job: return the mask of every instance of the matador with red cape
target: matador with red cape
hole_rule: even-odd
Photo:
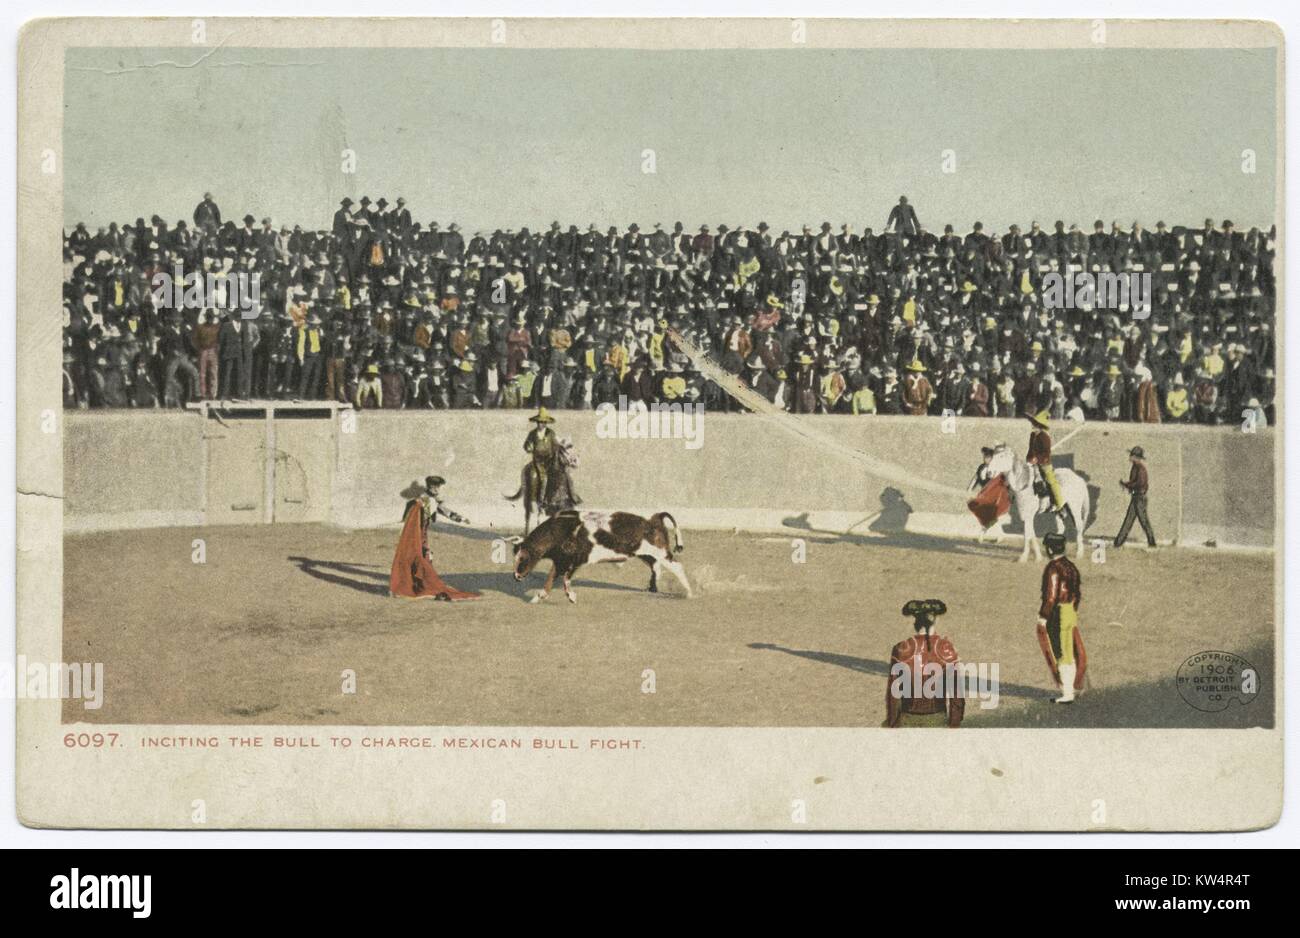
[[[459,590],[445,583],[432,566],[428,542],[428,530],[439,515],[459,524],[469,524],[468,520],[443,505],[440,490],[445,480],[437,475],[425,478],[424,489],[406,504],[403,516],[404,524],[395,553],[390,576],[390,596],[410,598],[430,598],[449,601],[480,599],[480,593]]]

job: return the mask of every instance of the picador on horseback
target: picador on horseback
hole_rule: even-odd
[[[1048,429],[1049,411],[1045,409],[1035,414],[1026,416],[1033,428],[1030,435],[1026,462],[1037,468],[1042,484],[1051,500],[1053,512],[1076,523],[1079,519],[1074,519],[1071,508],[1062,496],[1061,488],[1051,462],[1052,454],[1052,438]]]
[[[570,510],[582,504],[574,489],[570,470],[577,467],[577,457],[570,440],[558,438],[551,426],[555,422],[545,407],[541,407],[536,415],[528,419],[536,424],[524,441],[523,448],[532,457],[522,471],[520,488],[514,495],[506,496],[511,501],[524,498],[525,516],[525,534],[530,530],[532,517],[537,514],[548,518],[560,511]]]

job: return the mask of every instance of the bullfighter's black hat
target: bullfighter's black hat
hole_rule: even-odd
[[[926,614],[936,616],[945,614],[947,610],[946,604],[942,600],[936,599],[914,599],[908,601],[902,609],[902,615],[916,617]]]

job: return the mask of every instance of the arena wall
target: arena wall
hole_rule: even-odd
[[[528,411],[366,413],[332,418],[276,419],[270,435],[262,418],[207,420],[193,413],[68,413],[65,443],[65,526],[69,531],[193,524],[247,523],[261,521],[328,521],[350,528],[397,523],[406,488],[428,473],[446,476],[448,501],[478,524],[518,529],[523,508],[502,498],[518,489]],[[799,417],[800,424],[813,438],[830,439],[898,467],[897,473],[878,472],[843,451],[787,429],[791,421],[773,422],[747,415],[706,414],[698,449],[681,439],[601,438],[595,413],[560,412],[557,433],[573,439],[581,461],[574,478],[585,507],[649,512],[669,509],[684,527],[731,528],[789,533],[827,531],[882,536],[960,536],[977,532],[963,499],[982,445],[1003,440],[1020,450],[1028,434],[1025,421],[958,419],[947,433],[940,418],[874,417]],[[1072,424],[1055,426],[1057,467],[1072,467],[1087,480],[1094,504],[1089,536],[1113,537],[1128,503],[1117,481],[1128,476],[1127,449],[1144,446],[1152,479],[1150,516],[1161,542],[1271,548],[1274,535],[1274,430],[1089,423],[1068,439]]]
[[[196,525],[204,523],[207,483],[202,420],[194,414],[175,412],[100,412],[92,414],[65,412],[63,491],[65,531]]]

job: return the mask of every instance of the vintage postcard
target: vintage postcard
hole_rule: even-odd
[[[18,703],[18,816],[40,827],[901,830],[1249,830],[1273,825],[1282,807],[1283,37],[1273,24],[1246,21],[251,19],[36,20],[19,37],[18,655],[1,676]]]

